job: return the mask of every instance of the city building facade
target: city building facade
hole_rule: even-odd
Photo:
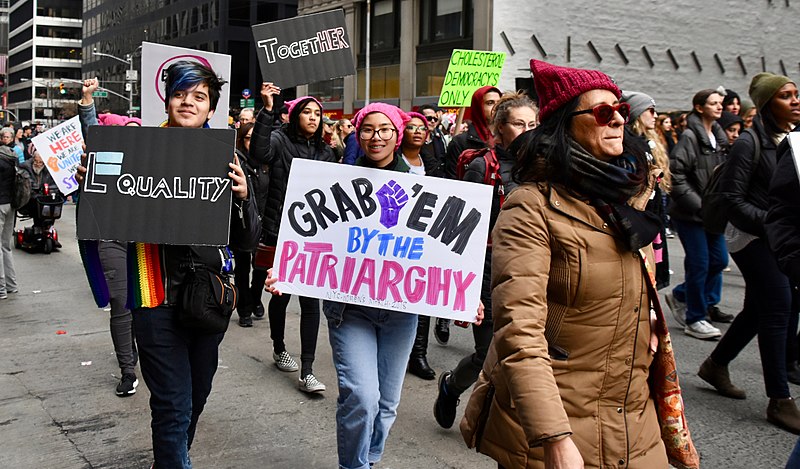
[[[50,121],[62,118],[79,93],[79,85],[81,61],[81,0],[12,0],[9,6],[8,31],[7,107],[21,121]]]
[[[799,52],[787,45],[787,32],[791,32],[800,4],[789,0],[767,0],[758,2],[713,0],[698,3],[688,0],[677,0],[667,5],[653,0],[615,0],[611,2],[556,2],[540,0],[337,0],[299,0],[298,13],[305,14],[340,8],[344,10],[357,64],[357,75],[310,85],[297,90],[321,96],[327,102],[326,112],[350,114],[364,104],[367,7],[371,10],[370,99],[396,104],[405,109],[438,100],[451,51],[455,48],[502,51],[508,54],[499,86],[504,90],[532,88],[529,64],[531,57],[560,65],[600,69],[609,74],[624,88],[646,92],[655,98],[661,110],[690,109],[692,95],[700,89],[724,86],[746,97],[750,79],[761,70],[797,77],[800,64]]]
[[[83,13],[85,21],[83,48],[84,63],[82,71],[84,78],[99,77],[103,87],[127,96],[126,86],[134,86],[134,110],[139,107],[138,82],[128,80],[127,71],[131,68],[129,60],[133,60],[135,70],[141,70],[140,46],[144,41],[232,55],[231,97],[230,108],[238,108],[243,89],[254,89],[262,82],[250,26],[295,16],[297,12],[297,0],[273,0],[267,1],[245,0],[145,0],[135,1],[85,0]],[[96,101],[99,108],[106,108],[116,113],[125,113],[129,103],[124,99],[111,94]]]

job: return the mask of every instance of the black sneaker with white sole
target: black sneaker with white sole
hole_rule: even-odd
[[[137,378],[135,374],[129,373],[125,373],[122,377],[119,383],[116,388],[116,395],[120,397],[126,397],[132,395],[136,393],[136,389],[139,383]]]

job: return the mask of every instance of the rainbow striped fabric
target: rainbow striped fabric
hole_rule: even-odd
[[[138,308],[152,308],[164,303],[165,295],[159,248],[158,244],[129,243],[127,264],[128,268],[128,296],[127,307],[132,310]],[[109,290],[99,256],[99,242],[82,240],[79,244],[80,252],[93,296],[98,307],[104,307],[108,305],[110,299]]]
[[[146,307],[152,308],[164,303],[165,295],[159,249],[158,244],[133,243],[129,245],[128,260],[128,303],[130,309]]]

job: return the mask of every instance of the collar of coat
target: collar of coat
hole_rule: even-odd
[[[538,185],[541,192],[547,195],[548,202],[551,209],[573,219],[589,226],[597,230],[613,236],[613,231],[597,212],[595,208],[590,205],[588,199],[579,195],[560,184],[548,184],[541,181]]]

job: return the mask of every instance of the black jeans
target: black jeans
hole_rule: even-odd
[[[191,447],[197,424],[211,390],[213,378],[218,366],[218,347],[225,334],[206,334],[187,329],[178,324],[176,312],[171,307],[138,308],[133,313],[134,327],[139,348],[141,371],[150,393],[152,441],[156,468],[191,468],[188,452]]]
[[[239,296],[236,310],[239,317],[250,317],[255,309],[255,305],[252,299],[250,284],[251,286],[250,277],[252,256],[250,252],[234,250],[233,252],[235,261],[234,277]]]
[[[749,243],[743,250],[730,254],[742,273],[745,281],[745,297],[743,309],[738,315],[711,355],[711,359],[718,365],[727,366],[757,334],[767,396],[771,398],[790,398],[786,372],[786,348],[791,316],[796,315],[796,311],[792,307],[792,291],[788,279],[779,269],[776,261],[766,242],[760,238]]]
[[[299,300],[301,313],[300,326],[301,352],[301,378],[312,372],[320,322],[320,299],[300,296]],[[286,311],[291,295],[286,294],[279,296],[273,296],[269,302],[268,311],[270,326],[270,336],[273,342],[273,349],[277,354],[286,350],[284,341],[286,317]]]
[[[491,288],[491,250],[487,249],[481,291],[481,300],[484,305],[484,319],[479,327],[472,324],[472,329],[475,346],[475,352],[463,358],[452,372],[451,376],[448,381],[448,392],[459,396],[476,382],[484,363],[493,335]]]

